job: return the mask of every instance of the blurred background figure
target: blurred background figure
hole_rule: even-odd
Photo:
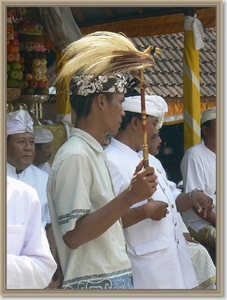
[[[43,128],[39,128],[41,129],[35,129],[34,132],[35,153],[33,164],[42,170],[47,172],[49,175],[51,168],[51,167],[48,161],[51,158],[52,154],[52,146],[53,136],[50,130]]]
[[[41,222],[41,208],[37,193],[35,189],[24,183],[11,177],[7,176],[7,271],[7,276],[6,289],[44,289],[49,284],[56,269],[57,265],[50,251],[46,235]]]
[[[105,139],[104,139],[100,142],[102,147],[103,147],[104,150],[110,143],[111,141],[111,136],[107,134],[106,135]]]
[[[205,219],[192,208],[182,213],[182,217],[191,235],[202,244],[207,247],[215,263],[216,233],[216,107],[212,107],[204,111],[202,115],[201,125],[202,137],[201,142],[188,149],[184,155],[180,165],[183,181],[184,191],[187,192],[196,188],[201,190],[213,199],[213,207],[212,211],[206,219]]]

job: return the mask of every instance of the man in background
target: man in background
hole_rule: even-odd
[[[39,128],[34,130],[34,135],[35,151],[35,155],[33,163],[36,166],[49,174],[51,169],[51,167],[48,161],[51,158],[52,154],[52,146],[53,136],[50,130],[43,128]]]
[[[43,227],[46,231],[47,236],[50,248],[54,257],[57,261],[55,240],[53,234],[47,200],[46,185],[47,187],[48,174],[32,164],[35,156],[34,135],[33,123],[32,119],[27,111],[21,109],[7,114],[7,119],[6,123],[7,129],[7,175],[18,180],[28,184],[36,190],[38,195],[41,206],[41,218]],[[54,282],[51,283],[51,287],[60,287],[62,279],[60,266],[59,264],[54,279]]]
[[[214,206],[210,215],[206,219],[199,213],[192,208],[182,213],[182,217],[191,235],[202,244],[210,247],[215,250],[216,244],[216,107],[213,107],[206,110],[202,113],[201,127],[202,133],[202,138],[201,142],[188,149],[185,153],[181,162],[180,167],[183,180],[184,191],[187,192],[197,188],[210,196],[213,200],[213,204]]]

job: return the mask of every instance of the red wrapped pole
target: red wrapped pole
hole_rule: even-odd
[[[142,122],[143,140],[143,157],[144,167],[145,169],[148,165],[149,166],[148,150],[147,135],[147,129],[146,112],[145,98],[144,81],[144,75],[143,70],[140,71],[141,81],[141,88],[140,86],[141,94],[141,108]]]

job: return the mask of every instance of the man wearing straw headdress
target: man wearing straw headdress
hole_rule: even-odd
[[[203,193],[194,191],[193,193],[182,193],[167,181],[165,171],[158,165],[156,161],[149,157],[150,161],[150,165],[154,166],[158,184],[155,192],[149,200],[145,199],[134,204],[122,217],[122,222],[127,246],[127,250],[132,266],[134,282],[134,288],[139,289],[191,289],[196,288],[198,284],[186,243],[178,219],[177,210],[182,211],[195,206],[200,212],[204,204],[208,209],[202,213],[206,214],[211,211],[211,207],[212,199]],[[112,178],[116,195],[120,194],[128,185],[134,169],[142,157],[141,152],[143,148],[141,108],[140,95],[133,95],[135,96],[126,97],[123,106],[125,113],[119,130],[115,138],[111,138],[111,144],[104,149],[107,156],[107,162]],[[148,146],[154,134],[157,134],[162,125],[164,114],[167,110],[167,105],[165,101],[162,97],[155,95],[146,95],[145,99],[147,119],[147,130]]]
[[[152,196],[156,189],[156,176],[152,167],[143,169],[143,161],[141,160],[132,175],[132,180],[123,192],[116,197],[106,163],[106,158],[100,142],[105,138],[106,134],[115,135],[120,127],[124,113],[122,106],[124,95],[128,90],[130,84],[123,72],[142,67],[153,66],[153,59],[151,55],[138,52],[127,38],[120,34],[105,32],[99,32],[84,37],[70,45],[64,52],[64,66],[57,76],[56,81],[71,80],[74,93],[71,99],[71,105],[76,114],[77,120],[69,138],[60,148],[55,156],[48,182],[47,190],[52,224],[64,278],[62,287],[66,289],[132,289],[132,276],[131,265],[125,249],[125,242],[121,222],[121,216],[134,204]]]

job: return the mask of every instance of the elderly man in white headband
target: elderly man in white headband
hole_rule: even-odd
[[[170,186],[163,168],[150,154],[149,158],[150,166],[154,167],[158,183],[156,191],[152,196],[152,199],[144,200],[131,207],[121,218],[127,245],[127,250],[132,266],[135,289],[191,289],[197,287],[198,283],[196,277],[185,240],[180,226],[178,222],[177,210],[185,210],[195,205],[199,208],[198,200],[202,202],[207,208],[209,213],[211,210],[211,199],[204,194],[197,192],[193,193],[193,200],[190,193],[184,194],[177,190],[175,185]],[[135,96],[126,97],[123,106],[125,113],[121,126],[115,138],[111,138],[111,143],[104,149],[107,156],[107,164],[109,168],[116,194],[117,195],[130,185],[130,180],[133,174],[135,167],[142,158],[143,138],[140,95]],[[162,97],[155,95],[145,95],[147,133],[148,145],[155,134],[162,125],[164,115],[167,110],[167,105],[165,101]]]
[[[42,224],[44,229],[46,229],[50,247],[51,249],[55,249],[55,245],[52,230],[48,230],[51,228],[51,222],[47,199],[46,189],[48,177],[47,173],[41,170],[32,164],[35,155],[34,136],[33,122],[28,112],[24,110],[16,110],[18,111],[11,112],[7,114],[6,122],[7,134],[7,175],[28,184],[36,190],[41,204],[41,210]],[[61,279],[59,284],[57,281],[57,286],[61,284]]]
[[[34,130],[34,135],[35,151],[35,155],[34,159],[33,164],[42,170],[50,174],[51,167],[48,161],[51,158],[52,154],[52,147],[53,135],[51,131],[45,128],[38,128]]]
[[[41,203],[42,211],[42,219],[43,227],[45,228],[47,223],[50,223],[50,216],[47,201],[47,196],[45,191],[45,187],[48,179],[48,175],[44,172],[36,168],[32,163],[34,159],[35,151],[34,140],[34,136],[33,121],[28,112],[24,110],[17,110],[8,114],[6,123],[7,129],[7,175],[24,182],[36,189]]]
[[[196,188],[204,192],[212,198],[214,206],[212,212],[207,219],[204,220],[203,216],[199,215],[192,209],[185,211],[182,215],[183,219],[186,224],[191,235],[197,240],[204,245],[207,246],[214,261],[215,261],[216,235],[216,108],[215,106],[205,110],[202,114],[201,123],[202,137],[201,141],[187,150],[184,155],[180,165],[183,181],[184,189],[186,192]]]

